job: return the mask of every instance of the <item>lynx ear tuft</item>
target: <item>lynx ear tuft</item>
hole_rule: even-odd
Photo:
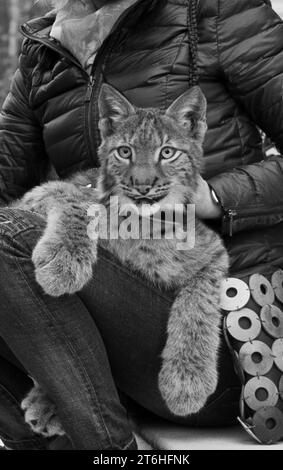
[[[167,115],[173,118],[178,120],[181,125],[188,128],[192,134],[193,137],[202,141],[204,137],[207,128],[206,125],[206,107],[207,109],[206,99],[199,86],[194,86],[177,98],[169,107],[166,112]]]
[[[113,87],[107,84],[103,84],[101,88],[98,100],[99,114],[100,118],[99,127],[103,136],[111,134],[113,130],[113,126],[120,121],[121,122],[126,118],[135,113],[135,109],[133,105],[119,92]]]

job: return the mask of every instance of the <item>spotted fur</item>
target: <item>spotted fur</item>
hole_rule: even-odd
[[[103,85],[99,99],[101,142],[99,153],[101,166],[99,172],[90,170],[83,174],[76,175],[67,182],[51,182],[34,189],[15,205],[24,209],[37,211],[47,219],[47,226],[33,253],[36,278],[46,293],[55,296],[74,293],[82,288],[92,276],[92,266],[96,259],[96,242],[87,236],[87,210],[93,202],[103,202],[107,208],[111,196],[117,196],[120,205],[132,203],[139,212],[145,201],[152,208],[157,201],[162,209],[168,204],[183,203],[193,203],[198,184],[202,161],[202,145],[206,129],[206,104],[204,96],[198,87],[194,87],[175,100],[166,111],[136,108],[119,93],[108,85]],[[118,257],[122,263],[139,272],[152,282],[163,287],[176,289],[177,294],[169,315],[166,342],[162,355],[162,365],[158,380],[161,395],[172,413],[183,416],[198,412],[215,390],[217,383],[217,354],[219,343],[219,325],[220,315],[219,298],[220,284],[228,270],[228,256],[219,236],[198,219],[195,222],[195,246],[191,249],[178,250],[179,239],[143,240],[100,240],[99,242]],[[26,405],[26,414],[31,412]]]

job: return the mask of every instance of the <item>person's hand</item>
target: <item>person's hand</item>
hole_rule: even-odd
[[[199,177],[199,183],[197,192],[195,196],[195,201],[194,199],[196,214],[200,219],[215,219],[220,218],[222,214],[222,210],[221,205],[216,203],[212,198],[210,188],[207,182],[201,177]]]

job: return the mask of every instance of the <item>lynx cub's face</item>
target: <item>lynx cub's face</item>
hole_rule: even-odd
[[[206,129],[206,101],[199,87],[193,87],[174,101],[166,111],[151,108],[145,109],[135,107],[115,89],[106,84],[102,86],[99,98],[100,126],[102,141],[99,151],[101,166],[101,180],[100,185],[101,199],[105,201],[111,196],[118,196],[120,206],[131,203],[136,205],[139,211],[142,204],[153,205],[157,202],[161,209],[177,203],[188,203],[193,202],[193,196],[197,186],[197,180],[201,165],[202,153],[202,145]]]

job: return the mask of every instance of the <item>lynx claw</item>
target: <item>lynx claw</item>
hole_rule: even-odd
[[[92,277],[92,268],[91,255],[87,252],[70,253],[63,244],[56,243],[40,240],[33,251],[32,260],[35,267],[35,276],[38,283],[43,289],[46,294],[54,297],[58,297],[65,294],[73,294],[81,290]]]
[[[32,388],[32,389],[27,396],[21,403],[21,407],[24,412],[25,420],[26,422],[34,432],[45,437],[51,437],[57,435],[64,435],[65,432],[58,417],[55,404],[50,400],[38,384]]]

